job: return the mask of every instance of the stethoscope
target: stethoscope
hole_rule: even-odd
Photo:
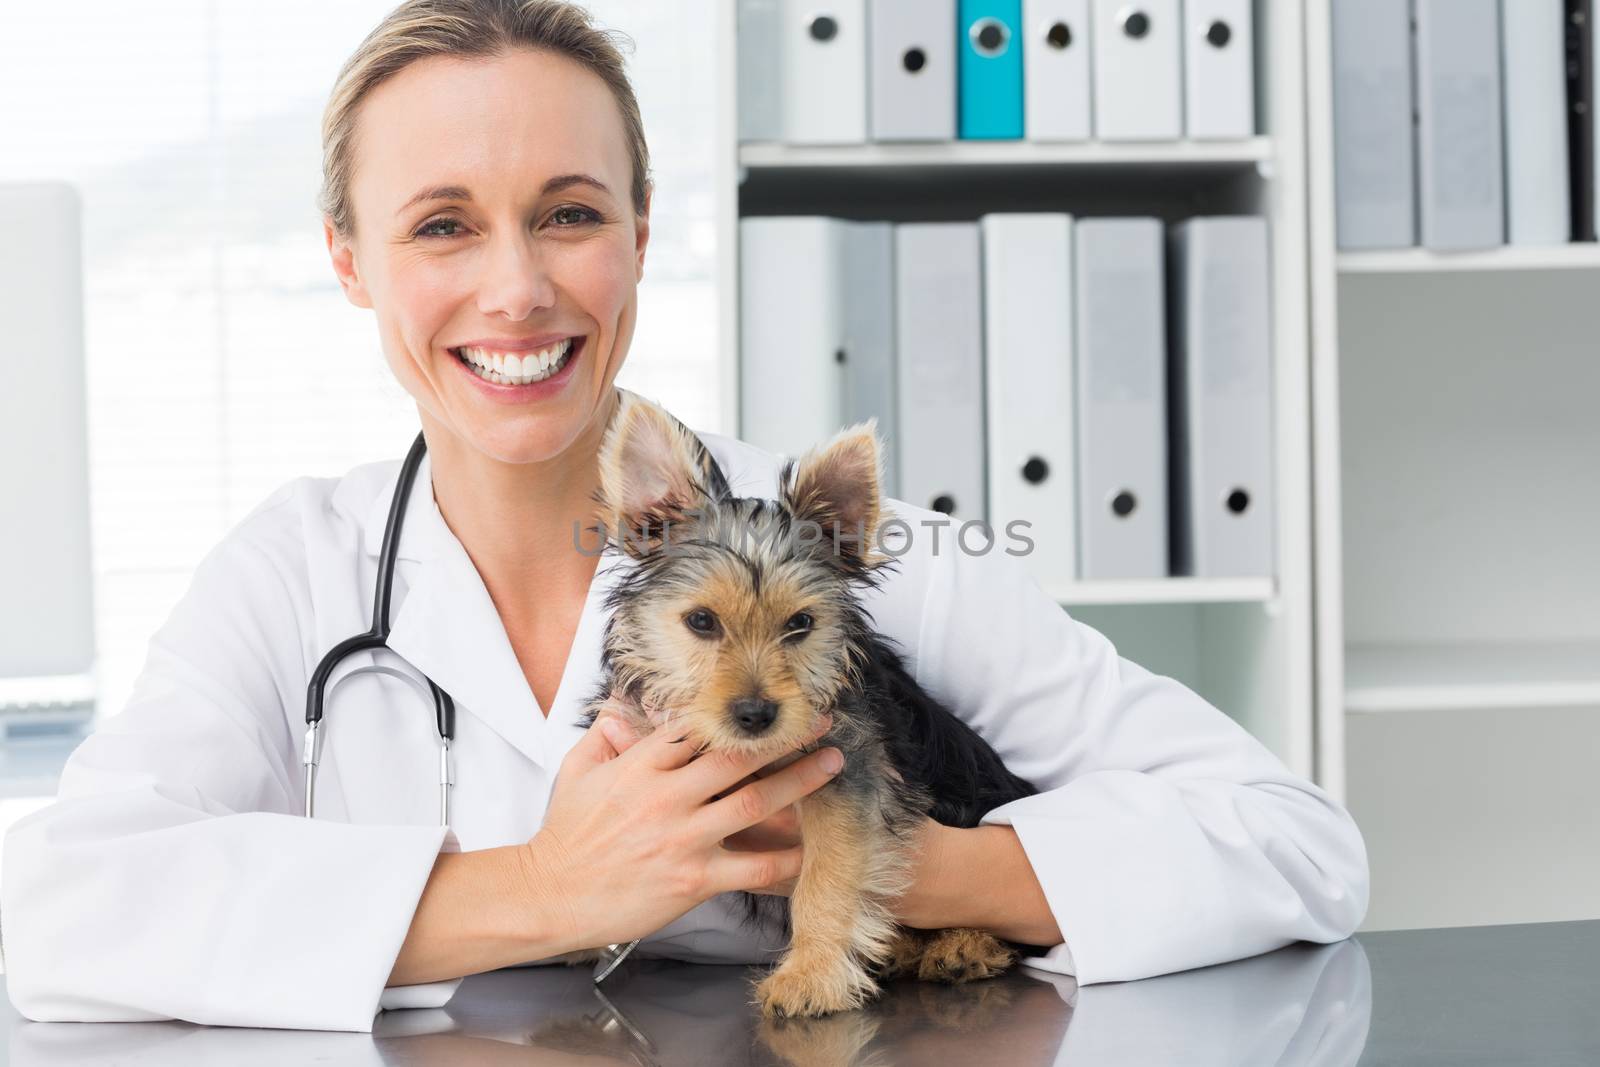
[[[305,768],[305,813],[308,818],[314,817],[315,779],[321,752],[326,683],[340,662],[353,653],[382,649],[394,654],[386,642],[390,632],[390,608],[394,569],[405,507],[426,447],[425,436],[420,431],[402,466],[388,514],[380,552],[371,629],[338,643],[324,656],[313,673],[308,688],[306,710],[307,730],[304,739],[302,761]],[[452,698],[421,671],[422,682],[395,668],[371,664],[348,673],[341,682],[359,673],[382,673],[405,681],[420,691],[425,682],[434,710],[439,743],[439,796],[440,826],[450,826],[450,791],[455,781],[450,749],[454,734],[455,710]],[[602,951],[602,960],[595,967],[593,982],[598,985],[639,945],[639,939],[625,945],[609,945]]]

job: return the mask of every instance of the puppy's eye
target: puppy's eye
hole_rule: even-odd
[[[693,631],[703,635],[710,635],[716,632],[718,624],[715,615],[705,608],[698,608],[687,614],[684,618],[685,625]]]
[[[814,622],[813,617],[804,612],[798,612],[785,622],[783,637],[787,638],[805,634],[811,630]]]

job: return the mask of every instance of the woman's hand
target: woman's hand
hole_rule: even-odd
[[[722,751],[699,755],[669,727],[628,744],[625,729],[617,734],[623,752],[607,736],[605,724],[621,722],[603,715],[563,760],[542,827],[523,849],[529,892],[542,900],[541,914],[558,925],[552,936],[563,952],[627,942],[650,934],[716,894],[733,891],[767,892],[798,877],[803,852],[799,844],[749,851],[723,849],[721,842],[776,815],[833,778],[822,762],[830,747],[805,755],[784,769],[740,786],[772,759]],[[832,726],[826,719],[806,744]]]
[[[726,837],[721,843],[724,848],[733,851],[756,852],[788,849],[802,844],[798,803],[792,803],[757,823]],[[607,734],[620,753],[631,747],[640,739],[628,723],[612,718]],[[775,773],[774,765],[768,762],[717,796],[726,795]],[[797,879],[790,877],[772,885],[748,890],[757,894],[791,896]]]

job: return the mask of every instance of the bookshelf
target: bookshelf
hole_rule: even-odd
[[[1593,418],[1600,387],[1600,302],[1594,299],[1600,244],[1441,253],[1420,249],[1344,253],[1336,249],[1330,7],[1337,0],[1311,0],[1306,9],[1306,47],[1318,779],[1338,789],[1363,829],[1373,869],[1373,901],[1365,929],[1600,918],[1600,773],[1600,552],[1599,420]]]
[[[1307,293],[1307,214],[1301,54],[1303,31],[1300,5],[1255,4],[1258,135],[1241,141],[1105,143],[966,142],[809,146],[737,142],[737,21],[735,0],[717,0],[716,233],[720,303],[717,337],[722,424],[739,433],[739,220],[746,216],[811,214],[898,222],[972,220],[989,211],[1066,211],[1078,216],[1147,215],[1170,221],[1206,214],[1261,214],[1271,222],[1276,575],[1272,579],[1078,582],[1045,590],[1073,616],[1110,636],[1124,656],[1185,683],[1242,724],[1299,774],[1316,775],[1312,611],[1310,360]]]

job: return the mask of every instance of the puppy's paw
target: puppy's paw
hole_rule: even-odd
[[[886,960],[872,969],[874,976],[881,981],[916,973],[927,939],[927,934],[919,929],[902,926],[897,928]]]
[[[1016,961],[1016,952],[988,932],[972,929],[946,929],[931,935],[925,947],[917,969],[920,980],[958,984],[1002,974]]]
[[[798,964],[791,959],[786,961],[755,986],[756,1002],[765,1018],[812,1017],[859,1008],[876,997],[881,990],[866,972],[848,961],[834,961],[825,966]]]

